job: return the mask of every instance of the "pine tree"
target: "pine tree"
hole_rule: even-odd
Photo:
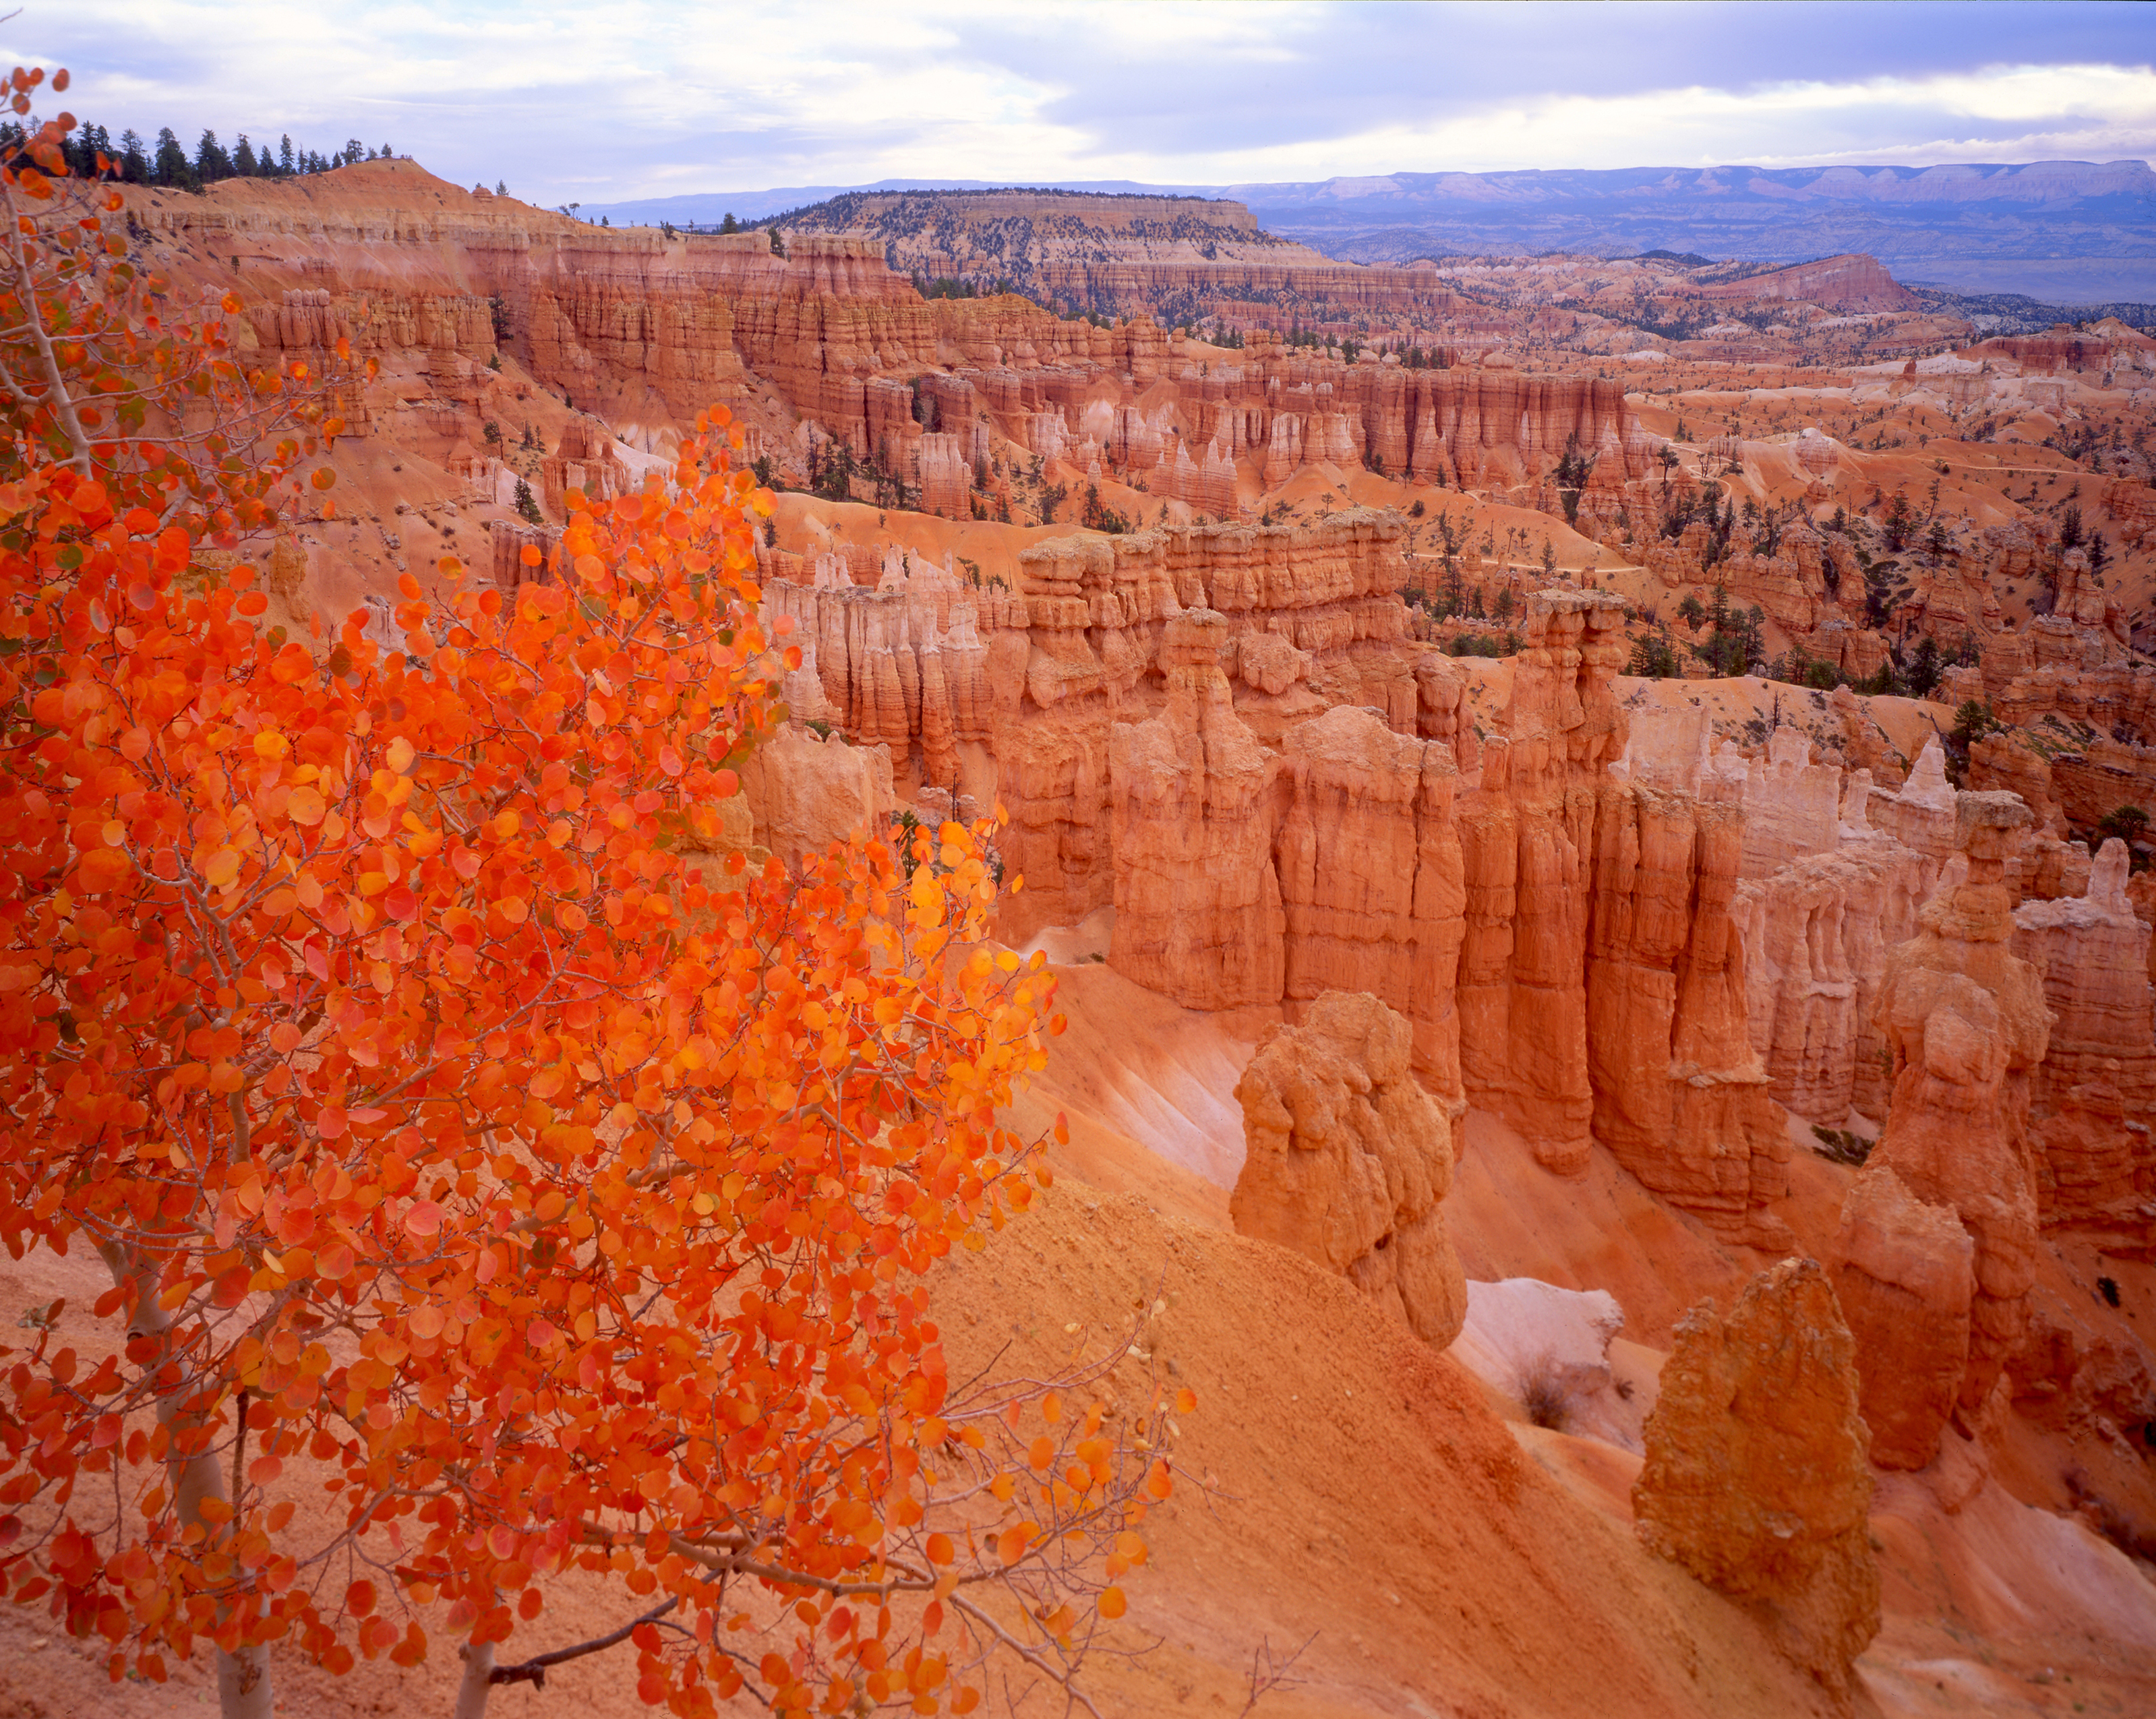
[[[194,167],[197,178],[204,185],[232,177],[234,170],[232,160],[218,140],[213,131],[205,129],[198,143]]]
[[[259,171],[255,155],[247,135],[243,133],[239,136],[238,145],[231,158],[234,172],[238,177],[255,177]]]
[[[152,177],[153,182],[171,188],[192,190],[199,188],[194,169],[172,129],[167,126],[159,131]]]
[[[99,177],[98,160],[100,155],[110,159],[116,153],[105,127],[94,124],[84,124],[62,141],[62,150],[71,172],[84,178]]]
[[[508,190],[505,180],[498,180],[495,192],[497,196],[503,197],[508,196]]]
[[[151,176],[150,161],[143,139],[131,128],[123,131],[120,140],[120,162],[121,177],[126,182],[139,184],[148,182]]]
[[[723,235],[736,234],[740,230],[738,223],[733,213],[730,211],[725,213],[719,231]]]
[[[291,176],[295,171],[295,146],[288,133],[282,136],[279,161],[279,170],[284,176]]]
[[[544,521],[527,481],[520,477],[516,485],[512,505],[517,513],[534,526],[542,526]]]

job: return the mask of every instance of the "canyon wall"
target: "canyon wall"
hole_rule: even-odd
[[[244,304],[241,344],[250,354],[321,362],[339,345],[398,366],[339,404],[352,434],[365,434],[377,411],[402,413],[406,439],[439,439],[438,454],[474,465],[483,420],[518,421],[495,366],[511,354],[535,384],[645,446],[660,446],[706,404],[726,404],[795,483],[810,482],[834,444],[904,486],[927,511],[964,518],[978,501],[979,476],[998,450],[1066,461],[1069,478],[1114,475],[1224,518],[1240,510],[1241,489],[1276,484],[1305,464],[1371,465],[1429,481],[1517,483],[1537,479],[1571,446],[1594,457],[1601,485],[1645,477],[1650,449],[1615,380],[1494,369],[1410,369],[1373,352],[1355,363],[1306,353],[1260,335],[1235,363],[1171,359],[1167,332],[1142,311],[1111,327],[1059,316],[1018,295],[924,300],[870,235],[802,233],[778,252],[766,233],[691,237],[652,228],[607,229],[434,179],[409,162],[381,161],[292,181],[225,181],[198,198],[130,188],[128,212],[162,258],[224,269]],[[1449,297],[1428,270],[1367,270],[1306,258],[1274,284],[1258,264],[1249,290],[1320,290],[1349,305],[1436,314]],[[1115,263],[1115,269],[1209,272],[1230,267],[1194,256],[1183,262]],[[1074,290],[1122,292],[1106,280]]]
[[[1580,1174],[1598,1143],[1640,1181],[1736,1241],[1786,1245],[1774,1206],[1788,1188],[1787,1110],[1830,1130],[1888,1118],[1897,1030],[1885,1008],[1891,952],[1917,936],[1927,903],[1958,881],[1967,799],[1949,787],[1934,742],[1896,789],[1814,759],[1794,729],[1776,731],[1758,758],[1707,751],[1701,721],[1633,725],[1613,694],[1622,639],[1619,598],[1558,588],[1530,595],[1506,706],[1487,733],[1466,719],[1460,669],[1406,638],[1399,600],[1400,522],[1385,514],[1343,514],[1313,528],[1196,527],[1039,540],[1018,557],[1018,591],[897,551],[764,552],[767,600],[803,642],[802,709],[817,708],[859,742],[889,748],[901,799],[928,789],[1008,809],[1001,854],[1027,888],[1006,901],[1004,933],[1015,939],[1113,906],[1107,961],[1126,976],[1188,1007],[1302,1012],[1327,990],[1364,990],[1405,1019],[1416,1073],[1455,1113],[1471,1101],[1503,1117],[1557,1174]],[[2056,1062],[2028,1064],[2064,1211],[2140,1197],[2146,1138],[2125,1126],[2151,1078],[2146,936],[2107,870],[2091,899],[2030,902],[2019,936],[2046,943],[2045,968],[2072,998]],[[2014,899],[2065,894],[2077,851],[2013,830],[1997,842]]]

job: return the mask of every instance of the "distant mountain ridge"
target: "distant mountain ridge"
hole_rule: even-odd
[[[1660,249],[1779,263],[1856,251],[1875,255],[1901,280],[1968,291],[2021,291],[2047,299],[2156,298],[2156,174],[2141,161],[1771,169],[1738,165],[1708,168],[1538,171],[1491,174],[1425,173],[1226,187],[1267,228],[1339,257],[1371,263],[1466,251],[1563,251],[1615,257]]]
[[[1224,185],[1154,185],[1126,182],[1055,182],[1052,188],[1145,196],[1205,196],[1239,200],[1265,230],[1348,261],[1405,262],[1424,256],[1512,254],[1559,250],[1614,258],[1661,249],[1779,264],[1856,251],[1876,256],[1899,280],[1967,292],[2020,293],[2063,304],[2107,299],[2156,300],[2156,176],[2143,160],[1761,169],[1740,164],[1701,168],[1537,170],[1490,173],[1416,172]],[[583,213],[621,221],[716,223],[726,212],[754,221],[854,192],[993,189],[996,182],[888,180],[867,187],[800,187],[587,205]]]

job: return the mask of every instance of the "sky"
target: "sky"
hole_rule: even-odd
[[[191,149],[204,128],[332,151],[351,137],[390,145],[449,180],[495,184],[541,204],[912,177],[1022,182],[1108,179],[1222,186],[1409,172],[1630,167],[2156,159],[2156,6],[2068,3],[1432,4],[855,4],[519,0],[29,0],[0,29],[0,54],[74,74],[68,105],[113,131],[172,126]]]

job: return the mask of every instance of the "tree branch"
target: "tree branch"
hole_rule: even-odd
[[[542,1655],[513,1665],[492,1667],[489,1679],[490,1685],[500,1685],[527,1681],[543,1691],[547,1670],[555,1665],[608,1649],[628,1639],[641,1625],[662,1619],[679,1607],[681,1598],[677,1595],[603,1636]]]

